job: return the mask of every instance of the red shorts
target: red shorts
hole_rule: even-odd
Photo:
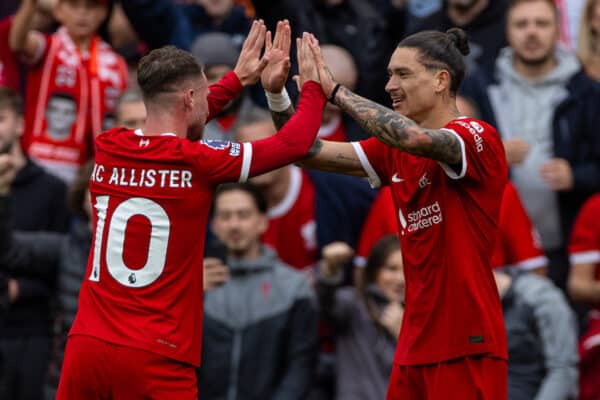
[[[435,364],[419,366],[410,366],[394,365],[388,387],[386,400],[507,400],[507,362],[501,359],[477,356],[471,356]]]
[[[197,383],[195,367],[147,351],[113,344],[88,336],[76,335],[68,338],[56,400],[68,400],[125,399],[129,400],[144,399],[166,399],[197,400]]]

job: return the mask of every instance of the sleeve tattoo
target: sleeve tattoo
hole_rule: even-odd
[[[271,110],[271,116],[277,130],[280,130],[285,124],[292,116],[294,113],[294,109],[293,105],[290,105],[286,110],[279,112],[278,112]]]
[[[422,128],[412,120],[381,105],[355,94],[346,88],[341,86],[335,98],[335,103],[347,113],[366,131],[382,142],[390,146],[412,154],[430,158],[451,165],[459,165],[462,161],[462,155],[459,140],[447,131],[426,129]]]

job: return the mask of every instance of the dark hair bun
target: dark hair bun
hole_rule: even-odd
[[[447,29],[446,33],[451,42],[454,44],[461,54],[465,56],[469,54],[470,52],[468,37],[465,31],[459,28],[452,28],[448,30]]]

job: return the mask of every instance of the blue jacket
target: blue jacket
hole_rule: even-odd
[[[553,129],[554,155],[567,160],[573,169],[574,179],[574,187],[572,191],[558,192],[563,237],[568,238],[576,215],[584,201],[592,194],[600,191],[600,84],[588,77],[584,72],[580,71],[573,76],[567,85],[568,97],[555,108],[552,125]],[[495,126],[496,120],[487,92],[488,87],[496,82],[485,78],[480,74],[474,73],[462,88],[462,94],[472,99],[479,108],[483,120]]]

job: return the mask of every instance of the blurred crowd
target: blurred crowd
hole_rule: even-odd
[[[389,107],[391,101],[385,91],[388,60],[399,40],[421,30],[465,29],[470,39],[467,76],[457,100],[461,113],[489,122],[498,129],[505,147],[511,182],[504,193],[497,243],[492,262],[503,307],[509,347],[509,399],[600,399],[600,194],[600,101],[600,0],[73,0],[3,0],[0,6],[0,153],[13,153],[19,169],[7,203],[0,203],[0,399],[53,399],[68,332],[76,312],[79,287],[84,278],[91,238],[91,215],[87,183],[92,173],[95,137],[113,125],[140,129],[147,115],[136,80],[136,64],[149,50],[170,44],[189,51],[201,62],[210,85],[233,69],[252,20],[260,17],[273,32],[278,20],[289,19],[294,38],[305,31],[314,33],[323,45],[323,55],[337,81],[361,95]],[[224,185],[216,191],[204,265],[204,321],[202,367],[197,371],[201,399],[384,399],[403,315],[404,279],[397,223],[405,229],[434,217],[437,210],[421,210],[419,216],[397,214],[388,188],[371,188],[366,180],[301,169],[294,164],[251,179],[251,183]],[[257,84],[227,106],[205,129],[204,140],[242,142],[263,138],[276,133],[262,88]],[[324,140],[357,141],[367,135],[335,106],[327,104],[318,136]],[[52,265],[55,273],[37,277],[14,276],[7,272],[17,256],[35,264]],[[291,79],[286,88],[294,98],[298,93]],[[429,185],[426,174],[418,185]]]

